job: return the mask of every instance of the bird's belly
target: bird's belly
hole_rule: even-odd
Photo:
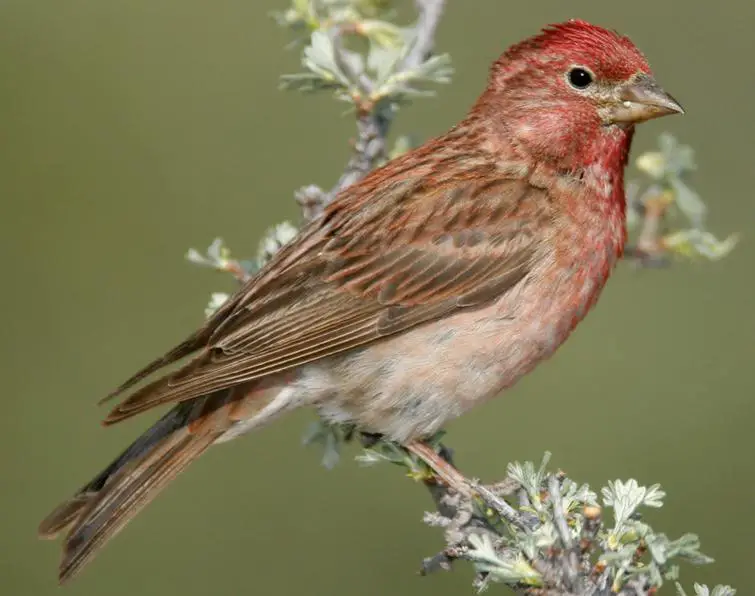
[[[298,382],[302,391],[310,395],[323,416],[336,422],[353,422],[363,429],[383,434],[401,442],[432,435],[448,420],[509,387],[558,348],[594,301],[597,283],[585,279],[544,289],[542,285],[528,284],[509,293],[498,302],[480,309],[465,311],[349,353],[310,365],[302,369]]]

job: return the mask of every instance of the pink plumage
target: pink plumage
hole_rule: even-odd
[[[108,425],[171,402],[174,407],[107,468],[41,522],[40,535],[49,538],[66,529],[60,581],[72,578],[90,558],[183,469],[210,446],[248,432],[299,406],[312,406],[328,419],[386,435],[425,459],[445,482],[454,483],[454,473],[422,441],[453,417],[500,393],[555,351],[594,304],[622,250],[625,238],[623,174],[636,122],[682,111],[678,104],[657,85],[642,54],[627,37],[582,21],[572,21],[551,27],[506,51],[493,65],[487,87],[466,118],[449,131],[380,168],[340,194],[321,217],[311,223],[258,274],[225,303],[205,325],[172,350],[129,378],[113,395],[131,392],[104,421]],[[191,355],[183,367],[135,388],[140,381]]]

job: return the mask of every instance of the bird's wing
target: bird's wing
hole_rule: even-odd
[[[398,176],[376,175],[332,203],[321,220],[307,227],[299,237],[281,250],[260,274],[226,303],[195,337],[207,346],[186,366],[135,391],[111,412],[105,423],[113,423],[163,403],[182,401],[356,348],[463,309],[487,303],[501,296],[528,275],[536,258],[537,234],[550,225],[545,189],[532,187],[526,180],[496,178],[491,166],[481,166],[453,174],[419,170]],[[181,351],[181,346],[135,375],[114,393],[118,394],[163,365]]]

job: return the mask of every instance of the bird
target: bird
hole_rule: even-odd
[[[533,36],[508,48],[491,66],[486,87],[465,117],[451,129],[377,168],[346,189],[184,341],[137,372],[104,399],[121,398],[102,423],[108,426],[160,406],[173,406],[102,471],[44,519],[37,532],[48,540],[64,532],[59,582],[67,582],[162,489],[209,448],[253,431],[299,407],[311,407],[329,422],[350,424],[398,443],[428,463],[442,481],[454,486],[458,474],[426,441],[449,420],[499,395],[556,351],[593,306],[622,253],[626,238],[624,173],[637,123],[685,111],[656,81],[645,57],[630,39],[613,30],[576,19],[547,26]]]

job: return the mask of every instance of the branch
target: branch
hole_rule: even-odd
[[[509,464],[507,478],[489,486],[474,480],[466,480],[475,490],[473,494],[455,492],[430,472],[420,473],[423,464],[400,446],[371,438],[360,461],[368,463],[385,461],[404,466],[429,489],[437,511],[425,513],[424,523],[444,530],[446,545],[437,555],[423,559],[420,575],[450,570],[454,562],[461,559],[472,563],[476,572],[474,586],[480,590],[495,582],[504,583],[518,593],[534,596],[652,596],[665,580],[676,578],[678,572],[674,559],[700,564],[713,561],[699,552],[699,543],[694,535],[686,535],[674,541],[640,521],[640,507],[661,507],[665,495],[658,485],[643,487],[635,481],[609,483],[602,491],[602,506],[587,485],[578,485],[562,472],[547,472],[548,453],[538,467],[530,462]],[[449,450],[438,442],[435,448],[448,463],[452,464]],[[603,519],[603,509],[613,509],[614,524],[610,527]]]

